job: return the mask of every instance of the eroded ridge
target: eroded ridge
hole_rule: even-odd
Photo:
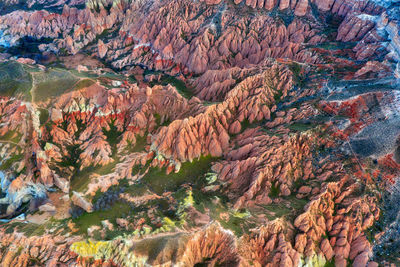
[[[397,205],[400,164],[399,37],[399,5],[394,1],[291,0],[237,1],[218,0],[112,1],[0,1],[0,170],[1,190],[0,261],[3,266],[345,266],[395,266],[399,264],[398,210]]]

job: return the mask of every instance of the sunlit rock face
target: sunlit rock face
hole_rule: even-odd
[[[139,1],[121,0],[0,1],[0,240],[2,244],[0,259],[2,266],[329,266],[395,266],[399,265],[398,207],[398,189],[400,173],[400,97],[399,90],[400,48],[399,25],[400,3],[396,1],[333,0],[197,1],[185,0]]]

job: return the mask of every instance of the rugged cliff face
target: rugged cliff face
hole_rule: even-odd
[[[49,1],[0,1],[0,119],[1,241],[0,260],[4,266],[60,265],[73,266],[303,266],[374,266],[399,263],[398,236],[392,233],[398,228],[398,210],[393,207],[398,198],[400,115],[399,85],[400,67],[399,6],[397,2],[327,0],[203,1],[176,0],[143,1]]]

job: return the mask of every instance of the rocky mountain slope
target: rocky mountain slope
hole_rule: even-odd
[[[211,0],[199,1],[183,0],[137,1],[129,0],[17,1],[1,0],[0,5],[0,125],[1,239],[0,260],[3,266],[340,266],[397,266],[400,262],[398,231],[398,182],[400,170],[400,82],[400,7],[397,1],[290,0]]]

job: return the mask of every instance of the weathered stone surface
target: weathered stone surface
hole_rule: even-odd
[[[17,1],[2,1],[10,12],[0,16],[0,43],[15,44],[24,37],[49,38],[37,47],[44,52],[36,57],[40,61],[51,54],[68,68],[77,70],[77,82],[50,99],[38,101],[37,76],[53,71],[52,67],[21,56],[16,62],[29,70],[34,66],[32,100],[18,95],[0,97],[0,158],[9,165],[1,179],[2,192],[8,192],[0,202],[7,206],[6,216],[12,216],[23,204],[31,202],[30,209],[52,213],[63,206],[56,201],[37,207],[35,203],[53,193],[51,187],[56,186],[66,194],[72,192],[71,200],[66,198],[62,209],[68,213],[70,202],[88,212],[103,209],[113,198],[144,212],[115,219],[101,221],[102,227],[88,227],[88,235],[96,238],[120,230],[134,232],[137,236],[105,242],[113,247],[94,264],[108,266],[115,264],[123,266],[134,258],[156,266],[172,264],[186,266],[201,264],[232,266],[299,266],[306,258],[309,264],[334,260],[337,266],[345,266],[350,259],[355,266],[376,266],[370,260],[372,248],[365,233],[379,218],[378,195],[364,194],[365,188],[375,190],[398,176],[397,155],[385,155],[373,164],[342,148],[374,123],[386,123],[397,110],[398,96],[391,92],[382,92],[378,86],[366,94],[331,87],[330,79],[371,83],[376,79],[393,80],[399,49],[398,22],[371,1],[315,0],[235,0],[234,4],[219,0],[191,1],[184,0],[152,1],[127,1],[91,0],[82,8],[83,1],[52,1],[27,1],[25,10],[13,10]],[[83,237],[64,239],[51,229],[52,236],[29,238],[17,231],[0,229],[2,248],[0,259],[4,266],[26,266],[32,258],[47,266],[87,264],[68,249],[72,241]],[[202,176],[179,182],[178,189],[194,190],[195,199],[176,200],[174,192],[161,186],[153,186],[146,175],[160,169],[168,174],[178,173],[191,164],[197,164],[197,159],[211,161]],[[145,187],[145,193],[136,195],[120,191],[121,180],[127,188],[139,184]],[[69,221],[64,226],[70,234],[80,235],[79,224]],[[210,202],[200,212],[198,198],[204,194],[210,195]],[[95,203],[96,194],[108,196],[102,205]],[[62,7],[58,13],[44,4]],[[325,25],[325,18],[333,18],[333,25]],[[197,181],[208,182],[203,188],[198,188]],[[61,52],[70,55],[84,53],[76,56],[59,57]],[[328,101],[318,99],[327,97],[326,87],[330,89]],[[278,9],[283,18],[274,16]]]
[[[71,199],[71,200],[74,204],[75,205],[83,209],[88,212],[92,212],[93,210],[93,205],[89,202],[80,194],[74,191],[73,192]]]

